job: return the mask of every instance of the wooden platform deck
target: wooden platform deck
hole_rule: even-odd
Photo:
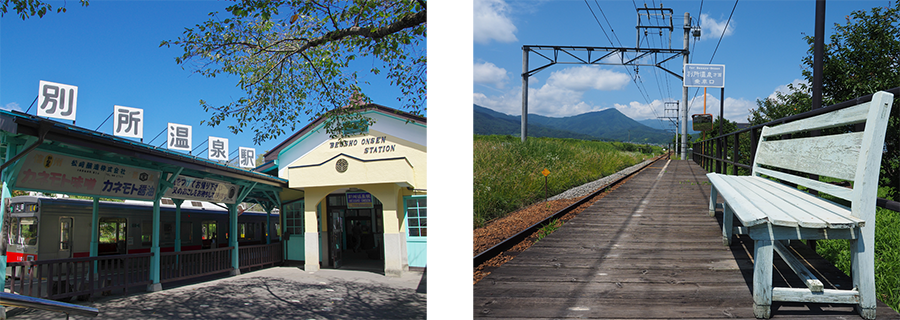
[[[721,212],[714,218],[708,216],[709,183],[702,168],[690,161],[661,161],[645,170],[511,261],[498,268],[474,286],[474,317],[479,318],[519,318],[686,319],[753,319],[751,290],[753,242],[745,235],[728,247],[722,245]],[[773,319],[860,319],[851,306],[815,304],[780,304],[773,304]],[[848,288],[852,286],[848,277],[800,242],[790,245],[806,259],[826,288]],[[776,256],[775,286],[804,287],[789,268]],[[877,319],[900,319],[899,314],[879,301]]]

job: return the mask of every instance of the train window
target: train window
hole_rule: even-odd
[[[11,222],[11,228],[9,238],[9,244],[15,244],[32,246],[37,244],[37,237],[38,229],[37,218],[31,217],[27,217],[23,218],[14,218]]]
[[[144,220],[141,224],[141,238],[142,246],[152,246],[152,236],[153,226],[152,221]]]
[[[408,226],[407,224],[408,233],[410,237],[427,237],[427,206],[426,197],[406,197],[406,210]]]
[[[192,223],[190,222],[182,222],[181,227],[181,242],[183,243],[187,242],[188,243],[192,242]]]
[[[203,221],[202,224],[202,240],[210,240],[216,238],[216,234],[217,230],[216,225],[216,221]]]
[[[127,224],[125,218],[101,218],[99,221],[99,243],[104,244],[111,244],[109,243],[117,244],[121,241],[126,241],[126,228]]]
[[[161,240],[161,244],[170,244],[174,243],[175,233],[175,228],[173,222],[162,223],[162,232],[160,240]]]
[[[281,230],[280,225],[279,223],[275,223],[274,226],[276,234],[276,236],[281,237],[282,233]]]
[[[191,201],[191,204],[195,207],[200,207],[202,208],[203,206],[201,202],[195,201]]]
[[[160,200],[162,204],[170,205],[174,205],[174,201],[171,199],[164,198]]]
[[[70,250],[71,240],[71,236],[72,218],[60,218],[60,250]]]

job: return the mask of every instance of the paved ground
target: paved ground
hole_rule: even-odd
[[[101,314],[96,318],[73,316],[69,319],[426,319],[425,272],[408,272],[397,278],[386,277],[375,272],[325,269],[311,273],[296,267],[274,267],[231,277],[227,277],[201,283],[187,285],[152,293],[121,294],[105,297],[95,297],[94,302],[77,302],[77,304],[98,308]],[[9,308],[7,312],[8,319],[65,319],[65,314],[31,309]]]

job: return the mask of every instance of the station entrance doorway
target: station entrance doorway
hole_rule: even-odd
[[[330,194],[327,202],[328,222],[327,226],[328,230],[328,263],[330,267],[357,270],[368,270],[382,273],[384,269],[383,218],[381,202],[371,196],[372,202],[369,208],[356,208],[353,202],[348,205],[347,194]]]

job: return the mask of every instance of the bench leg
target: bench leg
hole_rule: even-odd
[[[754,250],[753,299],[754,303],[753,307],[755,317],[761,319],[768,319],[771,315],[772,293],[773,251],[773,244],[771,240],[755,240]]]
[[[851,240],[851,252],[852,274],[854,287],[858,290],[860,297],[860,303],[856,308],[863,319],[875,319],[876,311],[875,283],[874,278],[874,223],[868,224],[860,230],[861,234],[859,240]]]
[[[723,207],[723,244],[726,246],[730,246],[732,238],[733,232],[733,213],[730,207],[726,203]]]
[[[709,205],[709,214],[710,218],[715,216],[717,197],[717,191],[714,185],[710,187],[711,191]]]

